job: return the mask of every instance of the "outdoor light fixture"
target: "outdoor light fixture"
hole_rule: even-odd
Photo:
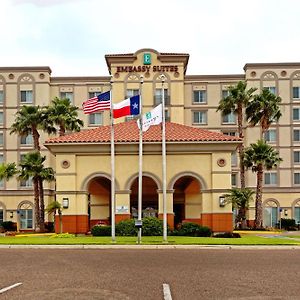
[[[284,209],[284,215],[287,216],[288,214],[288,213],[287,209]]]
[[[69,198],[63,198],[62,203],[63,208],[68,208],[69,206]]]
[[[219,205],[220,207],[224,207],[225,205],[225,197],[224,196],[220,196],[219,199]]]
[[[11,211],[10,214],[10,218],[13,218],[13,211]]]

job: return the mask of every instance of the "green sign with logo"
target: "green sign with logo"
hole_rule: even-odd
[[[143,63],[145,65],[151,65],[151,54],[149,53],[144,53],[144,57],[142,58],[144,58]]]

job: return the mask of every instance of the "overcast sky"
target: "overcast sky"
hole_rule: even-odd
[[[160,52],[176,52],[189,53],[190,57],[187,74],[242,74],[244,65],[251,62],[300,62],[300,28],[299,23],[300,1],[294,0],[147,0],[0,0],[0,25],[1,31],[0,66],[51,66],[53,76],[103,76],[108,74],[104,54],[133,53],[142,48],[152,48]]]

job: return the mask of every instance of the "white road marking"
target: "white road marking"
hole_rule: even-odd
[[[172,300],[172,298],[169,284],[164,283],[163,286],[163,288],[164,300]]]
[[[0,294],[4,293],[5,292],[18,286],[22,285],[22,283],[17,283],[15,284],[14,284],[5,288],[4,288],[0,290]]]

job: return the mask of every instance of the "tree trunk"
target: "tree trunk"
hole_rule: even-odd
[[[45,232],[45,213],[44,196],[43,185],[43,181],[40,177],[38,180],[39,186],[39,191],[40,209],[40,230],[41,232]]]
[[[242,144],[238,146],[239,157],[240,175],[241,188],[245,188],[245,168],[243,158],[244,160],[244,142],[242,141]],[[237,108],[238,126],[238,131],[239,139],[240,137],[243,141],[244,136],[243,131],[243,116],[242,105],[243,104],[239,103]]]
[[[59,136],[64,136],[65,134],[65,127],[62,125],[60,125],[59,128]]]
[[[241,208],[240,207],[239,212],[241,223],[241,229],[243,229],[247,228],[246,214],[246,210],[245,208]]]
[[[39,137],[40,137],[39,133],[35,127],[32,128],[32,133],[34,144],[34,148],[35,150],[40,152]]]
[[[258,165],[257,178],[256,198],[255,209],[256,207],[255,216],[255,228],[257,229],[261,229],[263,226],[263,221],[262,214],[263,216],[262,205],[262,190],[263,176],[263,172],[262,165]]]
[[[38,180],[35,178],[33,178],[34,196],[34,201],[35,219],[35,230],[36,232],[40,232],[40,215],[39,198],[39,193]]]
[[[62,232],[62,214],[61,210],[58,211],[59,215],[59,231],[61,235]]]

